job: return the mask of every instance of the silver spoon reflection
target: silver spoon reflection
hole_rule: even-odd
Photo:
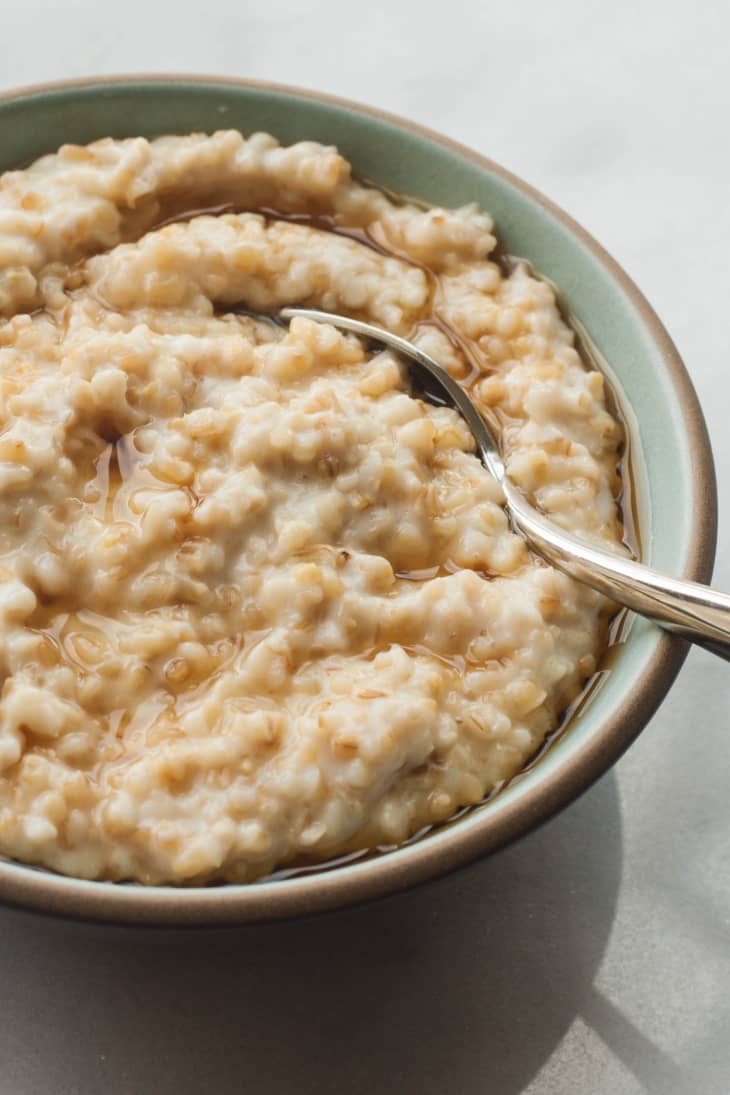
[[[560,570],[661,626],[730,661],[730,596],[698,583],[669,576],[605,547],[591,543],[560,528],[533,506],[507,476],[497,439],[463,388],[430,356],[408,341],[381,328],[346,316],[305,308],[282,308],[277,317],[248,312],[253,318],[290,320],[299,317],[329,324],[390,348],[408,361],[411,372],[426,400],[454,407],[463,417],[474,436],[481,461],[501,486],[513,526],[536,552]]]

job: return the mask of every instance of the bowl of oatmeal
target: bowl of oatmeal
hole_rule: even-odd
[[[569,802],[619,756],[656,708],[682,662],[684,646],[543,563],[511,529],[497,484],[475,458],[472,436],[454,410],[424,402],[394,354],[311,319],[277,320],[279,308],[298,304],[362,318],[414,341],[449,369],[499,431],[510,477],[557,523],[687,577],[708,579],[714,547],[714,483],[704,423],[683,365],[649,306],[612,260],[558,209],[492,163],[398,119],[291,90],[235,82],[140,78],[22,91],[0,100],[0,540],[0,661],[0,900],[79,917],[155,923],[223,923],[298,915],[382,895],[447,872],[514,839]],[[596,362],[615,368],[617,388],[609,392]]]

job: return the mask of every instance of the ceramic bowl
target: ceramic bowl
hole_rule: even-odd
[[[19,166],[65,142],[83,143],[105,136],[155,135],[234,127],[246,133],[265,129],[287,143],[306,138],[337,145],[358,174],[394,190],[451,207],[475,200],[493,215],[501,241],[510,253],[526,258],[559,286],[562,296],[618,376],[640,429],[634,469],[645,485],[639,516],[645,560],[670,573],[704,581],[710,577],[715,545],[716,499],[712,459],[703,418],[687,372],[651,307],[622,270],[584,230],[532,188],[481,155],[407,121],[356,104],[287,87],[212,78],[134,76],[26,89],[0,97],[0,170]],[[542,758],[495,798],[421,840],[374,858],[292,878],[251,884],[182,889],[79,881],[7,861],[0,862],[0,901],[75,918],[156,925],[227,924],[292,917],[338,907],[395,892],[447,873],[508,844],[569,804],[613,763],[641,731],[669,688],[687,652],[684,643],[637,619],[617,652],[599,690]]]

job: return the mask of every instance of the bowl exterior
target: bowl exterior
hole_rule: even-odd
[[[357,174],[397,191],[451,207],[474,201],[491,213],[506,250],[526,258],[560,287],[565,300],[617,374],[640,425],[640,466],[647,485],[641,532],[647,560],[669,573],[709,581],[714,557],[717,505],[713,463],[703,417],[688,375],[670,339],[644,297],[617,264],[583,229],[534,189],[479,154],[405,120],[346,101],[278,85],[188,76],[129,76],[26,89],[0,96],[0,171],[19,166],[65,143],[84,143],[106,135],[118,137],[237,128],[245,133],[267,130],[286,143],[306,138],[336,145],[352,163]],[[601,689],[542,760],[495,799],[423,840],[381,857],[294,879],[210,888],[149,888],[69,879],[19,864],[0,860],[0,901],[62,916],[108,922],[173,926],[238,924],[304,915],[380,897],[450,872],[517,839],[568,804],[614,763],[646,724],[668,690],[686,655],[686,644],[637,619]]]

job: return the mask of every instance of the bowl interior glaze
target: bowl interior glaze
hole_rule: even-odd
[[[510,253],[526,258],[560,287],[563,297],[615,371],[639,423],[640,451],[634,454],[638,475],[645,485],[640,515],[645,559],[669,573],[707,580],[711,571],[715,539],[716,499],[712,461],[704,424],[691,383],[666,333],[637,289],[603,250],[555,206],[504,170],[468,150],[404,121],[341,101],[281,87],[186,77],[129,77],[22,91],[0,98],[0,170],[19,166],[67,142],[84,143],[103,136],[147,136],[234,127],[246,133],[266,129],[286,143],[306,138],[337,145],[358,174],[394,190],[453,207],[475,201],[493,215],[500,240]],[[455,868],[518,837],[576,797],[615,760],[639,732],[664,695],[684,658],[685,646],[643,621],[635,621],[603,684],[569,729],[539,761],[494,800],[422,841],[379,858],[292,880],[206,889],[145,888],[70,880],[20,865],[0,862],[0,900],[76,917],[161,924],[224,923],[285,917],[335,907],[401,889]]]

